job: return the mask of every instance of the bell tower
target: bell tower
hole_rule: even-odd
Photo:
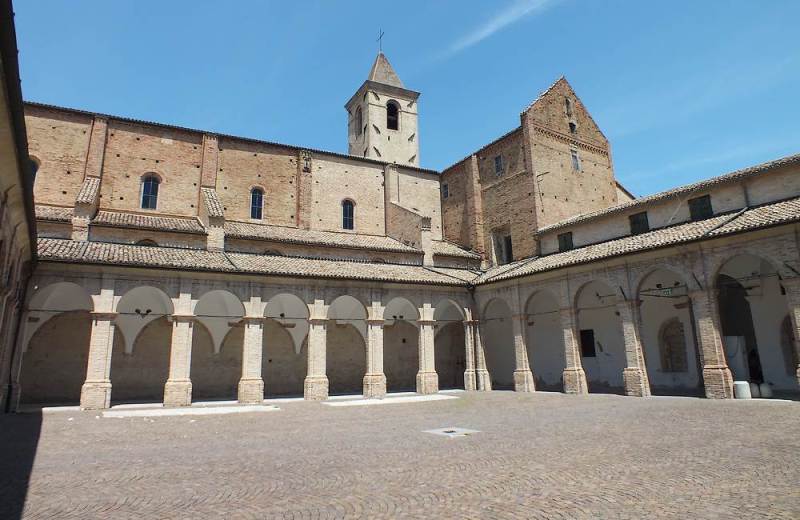
[[[379,52],[371,69],[367,79],[345,105],[348,115],[348,154],[401,165],[419,166],[418,101],[420,93],[406,88],[383,53]]]

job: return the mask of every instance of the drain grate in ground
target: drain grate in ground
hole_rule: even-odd
[[[442,428],[430,430],[425,430],[424,433],[432,433],[430,434],[445,436],[451,438],[465,437],[479,432],[480,431],[463,428],[455,427],[449,427],[445,428]]]

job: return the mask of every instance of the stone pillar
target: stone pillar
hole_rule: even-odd
[[[795,367],[795,376],[799,386],[800,384],[800,277],[787,279],[782,280],[782,285],[786,293],[786,297],[792,329],[794,342],[793,346],[795,353],[795,360],[797,360],[797,364]]]
[[[720,332],[718,310],[716,300],[709,291],[699,290],[689,294],[695,321],[701,357],[704,387],[707,398],[733,398],[733,383],[732,376],[727,364]]]
[[[623,370],[623,376],[626,395],[630,396],[645,397],[650,396],[650,386],[641,341],[640,318],[639,307],[642,302],[638,301],[622,301],[617,304],[617,308],[620,315],[625,349],[626,366]]]
[[[307,400],[327,400],[329,387],[328,380],[326,373],[326,349],[327,319],[321,318],[309,318],[308,346],[307,351],[308,356],[307,365],[307,373],[304,383],[304,398]]]
[[[512,316],[512,324],[514,340],[515,363],[516,367],[513,375],[514,379],[514,387],[516,392],[531,392],[535,391],[534,381],[532,372],[530,368],[527,352],[526,339],[526,327],[527,317],[523,314]]]
[[[110,407],[112,385],[110,379],[110,372],[115,326],[113,321],[118,314],[111,312],[91,312],[92,322],[86,378],[81,390],[80,407],[84,410],[106,409]]]
[[[435,320],[422,319],[417,322],[419,326],[419,371],[416,377],[416,383],[417,393],[424,394],[433,394],[438,392],[438,376],[435,370],[434,333]]]
[[[565,357],[565,367],[563,375],[564,392],[568,394],[588,394],[588,387],[586,377],[582,364],[580,348],[577,342],[576,336],[575,311],[571,308],[566,308],[560,310],[560,316],[563,338],[563,342]]]
[[[238,387],[238,401],[243,404],[262,404],[264,397],[264,382],[262,376],[262,367],[263,333],[264,318],[260,316],[247,316],[243,318],[244,332],[242,363],[242,375]]]
[[[475,363],[475,346],[474,325],[474,321],[470,320],[465,320],[463,323],[464,327],[465,345],[465,365],[464,382],[465,390],[469,391],[473,391],[477,389]]]
[[[164,398],[164,407],[190,406],[192,386],[190,375],[193,328],[194,316],[173,314],[170,318],[173,324],[170,355],[169,378],[165,385]]]
[[[367,322],[367,371],[363,379],[363,396],[366,398],[375,398],[382,399],[386,394],[386,378],[383,369],[384,329],[384,320],[381,318],[374,319],[370,318]]]
[[[478,390],[483,391],[491,391],[492,387],[490,375],[487,369],[485,354],[483,346],[481,329],[479,320],[474,320],[474,327],[475,352],[476,366],[476,374]]]

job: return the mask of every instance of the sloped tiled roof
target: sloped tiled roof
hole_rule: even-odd
[[[112,227],[145,229],[176,232],[205,234],[205,230],[201,224],[197,219],[193,218],[170,217],[157,215],[146,215],[130,213],[107,211],[100,211],[90,224]]]
[[[209,217],[217,217],[219,218],[224,217],[224,208],[220,201],[214,188],[203,187],[201,190],[205,206]]]
[[[100,178],[96,177],[86,177],[84,180],[76,199],[76,203],[81,204],[92,204],[96,201],[100,185]]]
[[[540,234],[580,223],[597,218],[615,214],[636,208],[645,206],[651,203],[688,195],[696,191],[704,190],[717,185],[739,181],[745,178],[759,174],[771,169],[793,164],[800,165],[800,154],[796,154],[735,171],[719,176],[651,195],[635,199],[618,205],[592,212],[578,215],[539,229]]]
[[[232,238],[251,239],[307,245],[337,247],[353,249],[367,249],[377,251],[415,253],[421,253],[421,251],[406,245],[390,237],[382,236],[301,229],[233,221],[225,222],[225,232],[227,237]]]
[[[368,80],[387,85],[403,88],[405,87],[384,54],[381,51],[376,58],[369,73]]]
[[[41,205],[35,205],[35,211],[36,219],[39,220],[57,222],[70,222],[73,215],[73,209],[68,207],[61,207]]]
[[[748,209],[738,213],[728,213],[697,222],[691,222],[654,230],[638,235],[628,236],[559,253],[527,259],[490,269],[479,278],[475,283],[485,283],[513,278],[627,254],[711,238],[792,222],[800,221],[800,197]]]
[[[432,241],[433,249],[433,254],[439,256],[456,257],[474,259],[481,259],[480,255],[471,251],[464,249],[457,245],[447,241]]]
[[[363,280],[404,283],[421,283],[439,285],[466,285],[464,278],[474,278],[475,274],[467,270],[428,268],[418,265],[403,265],[359,262],[239,253],[211,252],[207,251],[96,242],[82,242],[62,239],[40,238],[38,244],[40,259],[44,261],[181,269],[195,271],[230,272],[284,276]]]

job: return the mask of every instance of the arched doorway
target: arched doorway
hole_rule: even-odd
[[[481,336],[483,341],[486,363],[490,376],[493,389],[514,389],[514,373],[516,366],[511,310],[507,303],[499,298],[494,298],[485,306],[481,321]]]
[[[781,347],[783,323],[788,313],[787,302],[778,272],[770,262],[754,255],[744,254],[729,259],[720,269],[715,280],[716,284],[721,330],[726,358],[734,380],[768,385],[770,390],[780,393],[798,393],[797,379],[786,370],[786,355]]]
[[[696,340],[696,336],[686,281],[680,276],[670,270],[659,268],[648,274],[641,282],[638,293],[641,319],[641,338],[652,395],[703,395],[701,369]]]
[[[537,291],[528,301],[526,307],[526,325],[528,358],[533,369],[536,388],[540,390],[557,391],[563,391],[563,373],[566,366],[565,353],[563,343],[563,332],[560,320],[560,308],[557,300],[549,291]]]
[[[419,331],[417,323],[419,314],[417,308],[410,302],[403,298],[395,298],[386,304],[384,311],[384,327],[383,368],[387,383],[387,392],[416,391],[416,377],[419,370]]]
[[[196,321],[192,331],[192,348],[190,372],[193,400],[204,399],[235,399],[237,395],[238,383],[241,377],[243,348],[244,330],[241,320],[244,315],[244,308],[238,297],[228,291],[214,290],[206,293],[199,299],[194,309]]]
[[[304,378],[307,372],[307,345],[306,340],[308,333],[308,306],[297,296],[287,293],[282,293],[271,298],[265,309],[265,314],[269,319],[264,323],[262,366],[262,376],[264,380],[265,396],[292,396],[303,395]]]
[[[438,377],[440,389],[465,389],[466,354],[464,320],[463,310],[453,301],[447,299],[438,303],[434,311],[435,331],[435,367]]]
[[[579,345],[582,357],[582,362],[586,375],[589,392],[624,393],[623,371],[626,365],[624,339],[623,340],[621,321],[616,307],[617,296],[612,288],[604,282],[594,280],[583,286],[576,297],[576,304]]]
[[[348,294],[337,298],[332,302],[328,310],[326,366],[330,394],[361,394],[364,376],[366,372],[366,325],[367,313],[363,304]]]
[[[85,289],[71,282],[58,282],[37,290],[30,299],[24,319],[22,366],[19,379],[21,389],[20,402],[27,404],[76,404],[80,401],[81,389],[86,377],[91,327],[90,313],[93,309],[93,302]]]
[[[123,295],[118,304],[111,364],[112,402],[163,402],[164,389],[169,373],[170,353],[172,333],[172,324],[168,319],[173,313],[172,300],[160,289],[148,286],[143,286],[132,289]]]

